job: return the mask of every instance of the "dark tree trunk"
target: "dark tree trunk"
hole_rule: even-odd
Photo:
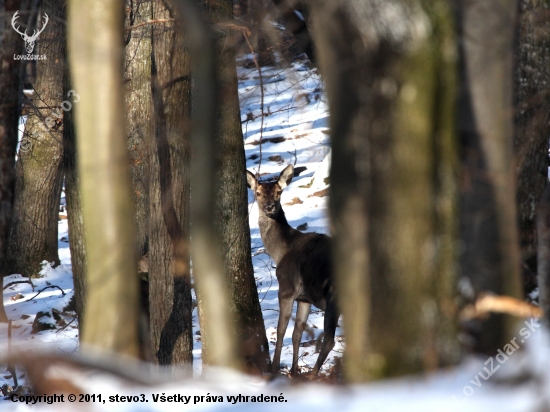
[[[512,83],[512,47],[517,3],[513,0],[493,0],[482,2],[461,2],[459,28],[461,38],[462,70],[459,123],[462,156],[461,185],[461,237],[464,247],[460,263],[463,276],[469,279],[476,295],[482,292],[488,292],[515,297],[521,296],[519,239],[517,221],[515,164],[513,160]],[[517,332],[510,317],[496,314],[480,325],[477,321],[468,326],[475,339],[474,350],[486,353],[494,353],[512,338]]]
[[[148,156],[150,143],[147,139],[151,131],[151,38],[151,26],[145,25],[128,31],[125,35],[127,36],[127,43],[125,49],[125,80],[127,109],[126,114],[126,120],[134,202],[135,206],[136,226],[136,250],[138,259],[143,257],[148,251],[149,217],[149,175]],[[152,6],[151,2],[140,0],[135,2],[128,2],[127,26],[138,25],[152,19]]]
[[[46,29],[40,34],[40,52],[47,55],[47,59],[37,61],[37,76],[23,140],[16,165],[16,182],[14,208],[8,256],[8,267],[11,273],[19,273],[25,276],[36,276],[40,269],[40,263],[45,260],[59,264],[58,249],[58,226],[59,204],[63,178],[62,109],[61,104],[66,98],[63,94],[63,84],[65,53],[64,3],[56,1],[43,1],[40,13],[43,22],[45,12],[51,17]]]
[[[283,0],[273,0],[273,2],[280,10],[282,17],[283,23],[285,26],[293,35],[299,48],[304,52],[312,63],[316,63],[315,49],[314,41],[310,31],[310,0],[301,0],[297,1]],[[297,11],[302,15],[300,17],[295,11]]]
[[[213,365],[240,369],[241,362],[238,356],[234,316],[232,317],[228,284],[224,272],[219,239],[215,223],[215,179],[218,168],[216,156],[219,152],[216,139],[218,110],[219,106],[217,76],[216,51],[213,33],[205,23],[195,1],[191,0],[176,0],[179,18],[183,21],[182,27],[185,33],[193,75],[194,92],[193,97],[193,129],[191,135],[192,156],[191,161],[191,187],[192,195],[191,204],[193,272],[201,330],[203,366]],[[216,10],[210,10],[209,16]]]
[[[344,375],[347,381],[356,382],[429,370],[456,362],[460,353],[454,325],[456,310],[454,303],[456,224],[456,147],[453,110],[455,82],[452,18],[447,2],[438,0],[426,2],[415,1],[353,2],[327,0],[313,3],[314,31],[316,35],[318,61],[326,84],[331,113],[332,158],[331,179],[331,214],[333,229],[336,285],[346,333],[346,350],[344,354]],[[394,37],[391,27],[401,27],[401,34]],[[390,14],[383,13],[385,6],[394,11]],[[419,27],[432,28],[425,32],[417,31]]]
[[[153,25],[151,64],[151,85],[154,118],[149,168],[150,229],[149,244],[149,291],[151,342],[157,361],[161,364],[192,364],[192,308],[190,275],[189,234],[190,199],[189,184],[189,120],[191,96],[188,55],[184,47],[182,33],[172,24]],[[174,18],[173,2],[153,1],[153,15],[155,19]]]
[[[148,260],[149,234],[149,157],[152,149],[150,137],[152,132],[151,81],[151,26],[143,23],[152,20],[152,2],[142,0],[134,1],[126,0],[126,7],[124,65],[126,112],[126,124],[127,142],[131,168],[132,188],[135,212],[136,242],[136,257],[139,261],[138,266],[140,281],[141,308],[140,321],[140,350],[142,359],[149,361],[153,359],[150,335],[149,320],[150,316],[149,305]]]
[[[547,326],[550,325],[550,184],[543,193],[540,203],[537,208],[537,231],[538,237],[537,262],[538,276],[539,298],[540,306],[544,312],[544,320]]]
[[[7,254],[10,228],[12,219],[15,177],[14,173],[15,165],[15,153],[18,135],[18,122],[22,92],[22,83],[20,79],[20,60],[14,60],[13,55],[19,53],[22,48],[20,36],[10,28],[10,22],[13,15],[20,8],[19,1],[0,0],[0,11],[3,15],[2,27],[4,31],[0,47],[0,89],[3,93],[0,93],[0,279],[9,274],[7,270]],[[2,300],[0,307],[0,322],[7,322],[7,318]]]
[[[69,240],[74,286],[74,296],[76,311],[79,318],[79,328],[81,328],[86,298],[86,272],[87,262],[85,244],[85,232],[82,213],[82,207],[77,155],[76,150],[76,136],[74,126],[74,115],[80,97],[75,95],[74,97],[72,110],[65,112],[63,120],[63,137],[65,188],[68,222]],[[64,83],[64,96],[73,95],[68,67],[68,60],[66,68]]]
[[[233,309],[238,327],[238,337],[246,369],[252,372],[267,372],[270,368],[269,349],[251,261],[250,232],[248,220],[248,211],[244,148],[244,142],[241,127],[237,77],[235,63],[235,52],[232,46],[227,44],[226,38],[218,39],[218,59],[220,78],[220,101],[218,150],[220,166],[216,182],[217,186],[216,201],[216,221],[222,246],[226,274],[230,287]],[[216,9],[212,14],[214,22],[232,19],[232,0],[218,0]]]
[[[537,262],[536,207],[548,181],[548,141],[550,134],[550,98],[548,90],[550,86],[550,24],[547,6],[544,2],[529,0],[520,0],[515,50],[514,85],[515,134],[514,147],[518,178],[517,194],[519,221],[519,229],[524,290],[527,294],[536,286]]]

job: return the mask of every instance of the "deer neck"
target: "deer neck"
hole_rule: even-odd
[[[259,216],[259,225],[261,237],[264,245],[271,258],[278,264],[283,257],[287,252],[293,239],[301,233],[294,229],[288,224],[284,211],[280,208],[279,212],[272,216],[267,216],[261,209]]]

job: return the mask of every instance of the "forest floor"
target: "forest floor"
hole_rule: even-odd
[[[81,374],[86,380],[87,394],[103,394],[102,401],[86,404],[89,410],[155,411],[180,410],[184,407],[207,410],[297,410],[304,409],[324,411],[342,410],[411,411],[448,411],[469,410],[530,411],[549,410],[550,375],[542,365],[549,365],[550,341],[545,331],[534,332],[527,343],[527,349],[510,356],[502,365],[494,359],[495,376],[489,376],[483,369],[488,367],[488,359],[470,358],[459,367],[436,373],[367,385],[342,388],[337,385],[291,384],[292,380],[282,377],[271,382],[227,371],[214,371],[192,381],[186,379],[150,386],[132,386],[105,373]],[[306,61],[298,61],[285,68],[263,68],[260,76],[249,55],[238,60],[239,89],[247,165],[248,170],[266,177],[275,176],[288,164],[294,164],[300,173],[283,193],[282,204],[290,225],[300,230],[329,234],[327,212],[330,155],[327,102],[319,75]],[[73,286],[66,216],[61,212],[59,223],[59,256],[62,264],[53,269],[46,261],[39,277],[32,279],[32,283],[13,283],[27,280],[18,274],[5,278],[4,302],[8,316],[12,321],[11,347],[23,352],[44,351],[60,355],[71,355],[79,352],[78,326],[73,314],[65,309],[73,293]],[[252,194],[249,190],[249,203],[253,261],[255,276],[272,358],[278,317],[277,281],[273,262],[264,250],[257,223],[258,213]],[[300,369],[306,373],[316,362],[315,342],[323,332],[323,312],[313,307],[300,349]],[[343,351],[343,330],[339,327],[336,333],[336,346],[327,359],[322,373],[334,376],[334,369]],[[194,376],[200,377],[202,369],[198,315],[193,313],[194,352]],[[285,336],[281,362],[287,371],[292,358],[291,336],[293,325],[292,319]],[[23,403],[0,399],[0,411],[26,411],[31,409]],[[74,410],[74,404],[65,402],[49,405],[42,403],[34,407],[40,410]],[[260,393],[281,396],[275,403],[234,397],[240,395],[256,396]],[[9,342],[7,325],[0,325],[0,353],[7,354]],[[33,325],[39,313],[50,314],[41,317],[41,322],[50,325],[50,329],[33,334]],[[12,376],[2,368],[0,387],[14,386]],[[107,396],[136,395],[132,403],[120,403]],[[159,396],[176,394],[184,396],[177,402],[163,402]],[[25,384],[24,370],[17,370],[19,384]]]

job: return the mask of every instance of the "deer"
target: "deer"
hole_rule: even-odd
[[[324,334],[320,353],[311,375],[316,376],[334,345],[335,331],[340,314],[336,300],[336,293],[333,286],[333,278],[331,252],[331,237],[317,233],[303,233],[291,227],[288,223],[281,205],[281,193],[291,182],[294,176],[294,165],[288,165],[280,174],[276,181],[260,182],[254,174],[247,170],[247,186],[253,191],[259,210],[259,225],[261,238],[268,254],[276,264],[276,274],[279,284],[278,298],[280,311],[278,320],[276,346],[272,366],[274,375],[280,370],[280,359],[284,336],[291,316],[294,301],[298,302],[295,325],[292,336],[293,356],[291,375],[298,373],[298,354],[299,346],[312,304],[325,312],[324,323]]]
[[[20,34],[25,43],[26,50],[28,54],[32,53],[33,49],[34,49],[35,43],[38,37],[42,32],[45,28],[49,21],[49,16],[44,12],[44,21],[40,30],[35,30],[31,36],[28,36],[26,31],[26,29],[24,33],[19,30],[20,26],[16,26],[16,21],[19,16],[18,15],[19,11],[16,11],[13,16],[11,21],[13,29],[19,34]]]

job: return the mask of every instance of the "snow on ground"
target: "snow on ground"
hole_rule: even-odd
[[[305,227],[304,231],[328,232],[328,222],[326,216],[326,197],[313,194],[328,187],[327,155],[330,151],[328,136],[328,112],[320,78],[316,71],[308,69],[307,62],[298,62],[287,68],[262,68],[262,77],[264,88],[264,98],[262,103],[259,73],[256,68],[248,69],[243,67],[245,62],[252,61],[249,55],[240,58],[238,64],[239,88],[247,164],[248,169],[262,174],[279,173],[289,162],[305,169],[284,192],[283,203],[291,202],[295,198],[295,204],[284,206],[290,224],[295,227]],[[12,347],[17,347],[31,343],[40,342],[40,348],[51,350],[56,353],[70,354],[78,351],[78,326],[76,321],[63,311],[72,295],[73,287],[66,217],[59,221],[59,256],[62,264],[53,270],[46,261],[40,278],[32,279],[33,285],[26,283],[15,283],[5,290],[4,299],[8,315],[12,321]],[[278,313],[277,284],[273,262],[263,249],[257,223],[258,214],[253,201],[253,195],[249,193],[253,257],[256,279],[268,336],[273,354]],[[321,335],[323,328],[323,313],[314,308],[308,322],[301,350],[300,366],[313,367],[317,357],[314,340]],[[51,313],[52,309],[58,313],[64,313],[55,329],[32,334],[32,326],[37,313],[45,311]],[[193,327],[195,340],[194,355],[194,372],[199,375],[202,370],[200,336],[195,334],[199,330],[198,317],[195,309]],[[286,332],[281,362],[282,367],[291,364],[292,353],[291,346],[292,320]],[[325,370],[333,366],[334,358],[342,354],[342,329],[337,329],[337,345],[325,364]],[[0,324],[0,348],[7,350],[7,327]],[[0,385],[13,385],[12,377],[7,373],[0,376]],[[25,279],[18,274],[4,278],[4,285]],[[50,285],[59,287],[48,288],[33,298],[38,291]],[[64,198],[62,198],[62,211],[64,211]],[[55,325],[56,319],[47,321]]]
[[[70,379],[89,394],[101,395],[103,399],[87,403],[70,403],[66,396],[62,403],[27,406],[24,402],[0,401],[0,411],[27,411],[31,409],[47,411],[75,410],[75,404],[99,411],[166,411],[187,409],[252,411],[259,409],[270,411],[292,410],[341,411],[388,411],[404,410],[412,412],[441,411],[536,411],[549,409],[550,374],[546,370],[550,360],[550,338],[542,330],[527,342],[527,350],[512,355],[494,375],[486,378],[487,359],[469,359],[458,367],[431,374],[386,381],[367,385],[344,387],[308,383],[294,384],[284,376],[270,382],[233,372],[212,369],[202,374],[200,338],[195,334],[194,363],[195,380],[172,378],[162,385],[152,378],[148,386],[132,384],[103,372],[80,371]],[[247,164],[248,169],[265,177],[275,176],[290,162],[297,168],[304,168],[283,193],[282,203],[290,224],[302,230],[329,233],[326,192],[330,159],[327,107],[319,75],[304,62],[297,62],[288,68],[264,68],[261,73],[264,86],[263,111],[263,125],[260,80],[257,70],[244,68],[244,63],[251,61],[251,56],[243,56],[238,61],[239,88]],[[72,294],[72,277],[66,218],[59,220],[59,252],[61,265],[54,269],[45,262],[40,278],[32,279],[34,287],[27,283],[14,283],[3,292],[7,315],[13,320],[11,348],[32,352],[37,348],[57,354],[77,354],[79,349],[77,322],[64,310]],[[273,356],[278,315],[277,282],[273,263],[263,248],[257,223],[258,213],[252,194],[249,190],[250,221],[254,270],[271,352]],[[300,366],[305,370],[313,366],[317,358],[314,342],[323,331],[323,313],[313,307],[300,350]],[[32,326],[38,311],[60,312],[58,319],[45,320],[56,325],[54,329],[31,334]],[[291,338],[293,324],[292,320],[286,332],[281,361],[282,366],[290,366],[292,357]],[[336,330],[337,342],[323,369],[329,370],[343,351],[342,328]],[[7,326],[0,323],[0,353],[6,354],[8,349]],[[0,373],[0,385],[14,385],[10,373]],[[20,275],[13,275],[4,279],[4,285],[24,280]],[[260,394],[274,396],[275,402],[257,402]],[[123,402],[115,395],[136,396],[131,402]],[[199,330],[198,317],[194,311],[194,333]],[[18,370],[19,383],[25,383],[23,372]],[[150,371],[135,372],[144,379]],[[162,396],[180,395],[167,401]],[[248,400],[234,397],[239,395],[249,396]],[[115,365],[120,359],[106,360]]]
[[[4,287],[11,284],[4,292],[4,304],[8,318],[12,320],[12,335],[11,344],[13,348],[28,347],[29,352],[37,343],[41,349],[50,350],[58,354],[73,354],[78,348],[78,325],[76,319],[64,310],[73,294],[73,283],[69,252],[67,219],[60,219],[59,224],[59,256],[62,263],[54,270],[48,262],[44,262],[38,278],[29,279],[34,284],[17,282],[27,282],[28,279],[16,274],[4,278]],[[58,320],[48,317],[42,318],[42,322],[54,325],[55,329],[47,330],[35,334],[31,333],[37,313],[42,312],[52,312],[52,310],[60,312]],[[8,329],[6,324],[0,324],[0,353],[6,354],[8,342]],[[0,378],[0,386],[5,384],[13,385],[13,381],[8,374],[2,374]]]
[[[239,69],[241,108],[247,168],[254,173],[258,172],[264,177],[276,176],[289,164],[294,164],[296,168],[305,168],[284,191],[281,202],[290,225],[306,232],[316,232],[329,234],[327,215],[327,196],[320,192],[328,187],[328,177],[327,156],[330,150],[328,128],[328,112],[320,78],[316,71],[307,69],[301,61],[286,69],[274,68],[262,68],[262,77],[264,86],[263,111],[266,115],[263,120],[263,129],[261,120],[262,107],[260,81],[257,69]],[[252,240],[253,262],[267,335],[272,353],[276,340],[276,329],[278,317],[278,286],[273,262],[263,248],[258,225],[258,211],[251,191],[249,191],[251,236]],[[315,342],[323,331],[323,312],[313,307],[302,342],[299,363],[306,370],[313,367],[318,355],[315,350]],[[292,365],[292,353],[291,340],[293,325],[293,318],[286,331],[281,359],[282,367]],[[324,370],[330,369],[334,364],[335,357],[340,357],[343,351],[342,331],[339,327],[336,332],[336,345],[324,366]],[[251,56],[245,56],[240,61],[250,61]]]

